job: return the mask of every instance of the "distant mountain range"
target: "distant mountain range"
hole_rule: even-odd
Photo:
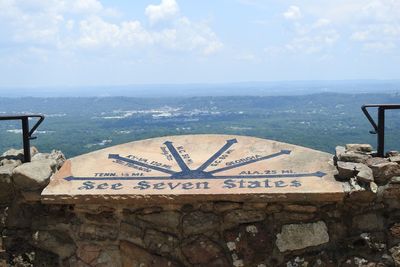
[[[400,80],[340,80],[336,81],[294,81],[260,82],[227,83],[213,84],[202,83],[196,84],[154,84],[132,85],[110,86],[60,87],[38,87],[24,88],[0,87],[0,96],[5,97],[22,97],[26,96],[41,97],[105,97],[116,96],[139,97],[170,97],[217,96],[277,96],[302,95],[329,92],[340,93],[393,93],[400,92]]]

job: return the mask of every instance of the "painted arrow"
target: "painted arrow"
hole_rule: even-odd
[[[114,159],[123,161],[129,163],[133,164],[147,168],[158,171],[170,174],[174,174],[177,173],[171,170],[155,166],[138,161],[126,158],[119,156],[119,154],[109,154],[109,159]]]
[[[181,157],[179,153],[173,145],[174,144],[170,141],[163,142],[167,147],[172,155],[179,166],[181,168],[182,172],[189,172],[190,170],[184,161]]]
[[[278,174],[256,175],[237,175],[215,176],[211,178],[205,179],[203,180],[211,180],[218,179],[216,180],[225,179],[265,179],[270,178],[268,179],[283,178],[292,178],[313,177],[317,177],[321,178],[325,176],[326,173],[319,171],[312,173],[296,173]],[[143,177],[145,176],[137,177],[81,177],[69,176],[64,178],[64,180],[69,181],[121,181],[144,180],[171,180],[169,181],[178,180],[184,180],[197,179],[196,177],[180,179],[172,179],[171,177],[161,176],[153,176]]]
[[[221,155],[230,148],[233,144],[237,143],[237,139],[229,139],[231,140],[227,140],[225,145],[221,148],[212,156],[197,169],[198,171],[202,171],[204,170],[212,163]]]
[[[254,178],[293,178],[312,177],[317,177],[321,178],[326,175],[326,173],[319,171],[312,173],[297,173],[281,174],[261,175],[235,175],[231,176],[227,175],[228,176],[214,176],[216,177],[210,179],[238,179],[243,178],[247,179]]]
[[[321,178],[326,175],[326,173],[319,171],[312,173],[302,173],[284,174],[262,175],[244,175],[222,176],[218,176],[206,178],[201,178],[201,180],[227,179],[258,179],[267,178],[271,179],[278,178],[292,178],[313,177],[317,177]],[[88,181],[116,181],[139,180],[175,180],[170,177],[162,176],[138,177],[79,177],[70,176],[63,178],[67,181],[72,181],[76,180],[81,181],[83,180]],[[176,179],[179,180],[188,180],[186,179]],[[196,177],[192,177],[191,179],[196,179]]]
[[[273,158],[282,155],[287,155],[291,153],[291,151],[289,150],[280,150],[282,151],[273,154],[262,157],[244,162],[233,165],[228,166],[211,171],[209,173],[213,174],[214,173],[225,171],[231,169],[232,169],[250,164],[260,161]]]

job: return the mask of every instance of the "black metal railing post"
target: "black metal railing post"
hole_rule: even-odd
[[[23,141],[24,161],[25,162],[30,162],[31,160],[30,145],[30,140],[37,138],[32,136],[35,131],[43,121],[45,117],[42,115],[10,115],[8,116],[0,116],[0,121],[3,120],[21,120],[21,124]],[[36,123],[32,128],[33,129],[29,129],[29,118],[39,118],[39,119]]]
[[[385,110],[383,107],[379,107],[378,110],[378,130],[377,139],[378,137],[377,144],[377,154],[381,157],[383,157],[384,153],[385,139]]]
[[[386,110],[395,109],[400,109],[400,104],[370,104],[366,105],[363,105],[361,108],[363,112],[373,127],[375,131],[370,131],[371,134],[377,134],[377,156],[382,157],[384,157],[385,151],[385,112]],[[367,108],[371,108],[370,107],[374,108],[378,108],[378,123],[376,123],[369,113],[367,109]]]

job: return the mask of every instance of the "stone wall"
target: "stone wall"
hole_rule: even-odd
[[[39,153],[34,149],[31,163],[22,164],[21,151],[13,150],[6,152],[0,159],[1,247],[0,266],[113,266],[289,266],[400,266],[400,164],[400,158],[397,152],[390,152],[386,158],[373,157],[369,145],[348,145],[347,148],[338,146],[335,159],[338,167],[337,179],[342,181],[347,191],[345,200],[339,203],[323,201],[311,203],[301,202],[263,201],[251,203],[235,202],[207,202],[197,199],[189,203],[174,204],[162,203],[153,206],[113,205],[45,205],[40,202],[40,192],[47,184],[51,175],[60,167],[65,159],[58,150],[48,154]]]

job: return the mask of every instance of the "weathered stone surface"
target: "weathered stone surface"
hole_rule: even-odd
[[[346,151],[345,147],[341,146],[336,146],[335,149],[335,155],[338,159],[340,155],[346,152]]]
[[[113,224],[117,223],[117,219],[114,212],[110,211],[104,211],[96,214],[90,213],[86,213],[85,216],[86,220],[93,222],[104,224]]]
[[[358,231],[371,231],[378,230],[383,228],[383,218],[377,214],[375,213],[367,213],[365,214],[357,215],[353,217],[352,222],[352,227]]]
[[[277,234],[276,244],[278,248],[281,252],[296,250],[306,248],[306,247],[317,246],[329,242],[329,237],[326,224],[322,220],[314,223],[300,224],[293,224],[283,225],[281,232]]]
[[[198,264],[202,266],[207,266],[208,263],[220,258],[224,258],[224,254],[222,249],[215,243],[206,237],[204,236],[199,236],[194,239],[189,240],[183,243],[182,248],[181,248],[184,255],[191,264]]]
[[[283,212],[275,213],[274,216],[275,219],[284,223],[297,222],[305,222],[313,220],[315,216],[314,217],[314,213],[310,213],[296,212],[293,211],[289,212]]]
[[[12,164],[8,164],[6,165],[0,166],[0,204],[4,203],[8,203],[13,200],[14,194],[14,190],[12,182],[12,173],[16,165]]]
[[[38,231],[33,234],[32,240],[35,246],[40,248],[54,253],[58,255],[62,259],[69,257],[75,253],[76,246],[71,238],[63,232],[55,231]]]
[[[391,178],[390,183],[393,184],[400,184],[400,176],[395,176]]]
[[[122,267],[174,267],[179,265],[171,260],[161,257],[157,255],[151,254],[146,250],[126,241],[121,241],[119,246],[121,257]]]
[[[54,160],[54,164],[51,167],[57,170],[61,168],[66,159],[64,155],[61,151],[57,150],[52,150],[52,152],[50,153],[38,153],[33,156],[31,160],[32,161],[36,161],[49,160]]]
[[[22,161],[24,156],[24,152],[23,149],[10,149],[2,154],[0,157],[0,162],[5,159],[12,160],[18,160]],[[38,151],[37,148],[32,146],[30,149],[31,155],[31,157],[35,155]]]
[[[396,238],[400,238],[400,223],[396,223],[391,227],[390,228],[390,232],[392,236]]]
[[[288,205],[284,206],[284,210],[289,211],[304,213],[313,213],[317,211],[317,207],[309,205],[300,205],[290,204],[292,205]]]
[[[258,210],[245,210],[237,209],[239,210],[234,210],[226,213],[224,217],[224,222],[225,222],[229,224],[239,224],[256,222],[264,220],[266,218],[266,214],[262,211]]]
[[[369,183],[374,181],[374,178],[372,169],[365,165],[364,165],[359,169],[359,173],[358,171],[356,178],[358,181]]]
[[[360,163],[364,163],[372,156],[356,152],[349,151],[344,153],[343,153],[338,157],[339,161],[350,162]]]
[[[76,253],[77,257],[85,263],[90,265],[94,263],[95,261],[99,256],[101,251],[101,247],[99,245],[91,243],[87,243],[89,244],[83,244],[79,245],[76,251]]]
[[[184,216],[183,219],[182,225],[184,234],[186,235],[190,235],[202,233],[209,231],[212,231],[218,229],[220,225],[220,218],[216,215],[213,213],[206,213],[199,211],[194,211]]]
[[[192,198],[200,196],[203,202],[196,209],[205,212],[214,212],[213,201],[253,203],[260,202],[272,202],[277,199],[284,201],[295,200],[299,195],[306,201],[314,200],[319,201],[329,200],[340,201],[344,196],[342,185],[333,178],[337,171],[332,162],[332,155],[301,147],[253,137],[218,135],[189,135],[185,136],[172,136],[149,139],[120,145],[100,150],[67,160],[42,193],[42,202],[47,203],[72,204],[83,202],[95,204],[106,203],[121,203],[155,205],[160,203],[177,204],[190,203]],[[279,179],[269,179],[273,174],[279,174]],[[220,157],[212,158],[227,148]],[[272,172],[265,172],[265,163]],[[250,208],[251,204],[245,204],[245,209]],[[82,185],[83,178],[89,179]],[[110,181],[106,177],[114,177]]]
[[[147,222],[152,225],[156,227],[158,229],[165,229],[173,232],[177,232],[176,231],[180,223],[181,213],[176,211],[167,211],[163,212],[159,212],[141,215],[136,216],[141,220]]]
[[[374,182],[370,182],[369,184],[369,188],[371,192],[376,193],[377,193],[379,188],[377,184]]]
[[[338,161],[337,164],[338,174],[339,178],[344,179],[348,179],[355,176],[357,173],[358,172],[357,169],[361,168],[360,166],[364,164],[351,162]]]
[[[115,245],[106,245],[101,250],[99,255],[92,264],[91,266],[102,267],[107,267],[111,266],[116,267],[121,267],[121,255],[120,251],[119,246]]]
[[[389,163],[384,163],[376,164],[371,166],[375,180],[378,184],[384,184],[388,182],[393,176],[397,176],[400,175],[400,165],[396,163],[392,162],[387,162]]]
[[[144,247],[143,235],[144,233],[143,229],[137,226],[138,225],[129,224],[125,222],[121,222],[120,226],[119,235],[119,239],[124,240],[126,240],[137,245]]]
[[[168,255],[169,253],[173,253],[175,249],[179,245],[179,241],[175,236],[152,229],[147,229],[144,236],[144,241],[146,248],[160,255]]]
[[[44,160],[40,161],[26,163],[17,167],[13,171],[13,180],[15,185],[18,189],[31,191],[43,189],[49,182],[50,176],[52,175],[52,171],[51,167],[55,161],[52,160]]]
[[[389,157],[389,161],[392,162],[400,163],[400,155],[396,156]]]
[[[227,246],[232,258],[232,262],[236,263],[241,262],[243,266],[258,266],[254,264],[256,264],[265,260],[265,255],[272,252],[272,244],[271,240],[273,239],[270,233],[271,231],[267,229],[265,224],[259,223],[255,223],[257,224],[242,225],[239,227],[231,230],[225,231],[224,235]]]
[[[394,150],[386,152],[385,156],[387,157],[400,156],[400,152],[399,151],[395,151]]]
[[[396,267],[400,266],[400,245],[399,245],[392,247],[390,250],[391,255],[394,261]]]
[[[81,225],[80,225],[78,234],[81,239],[90,240],[115,240],[118,236],[118,230],[115,226],[105,225],[87,224],[83,224]]]
[[[217,202],[214,204],[214,208],[216,212],[221,212],[219,213],[225,212],[231,210],[237,209],[241,207],[241,203],[235,202]]]
[[[369,144],[346,144],[345,148],[349,151],[362,152],[372,152],[372,146]]]
[[[384,163],[386,163],[390,161],[386,158],[376,157],[371,157],[373,158],[369,158],[366,162],[366,166],[367,164],[370,168],[373,165]]]

